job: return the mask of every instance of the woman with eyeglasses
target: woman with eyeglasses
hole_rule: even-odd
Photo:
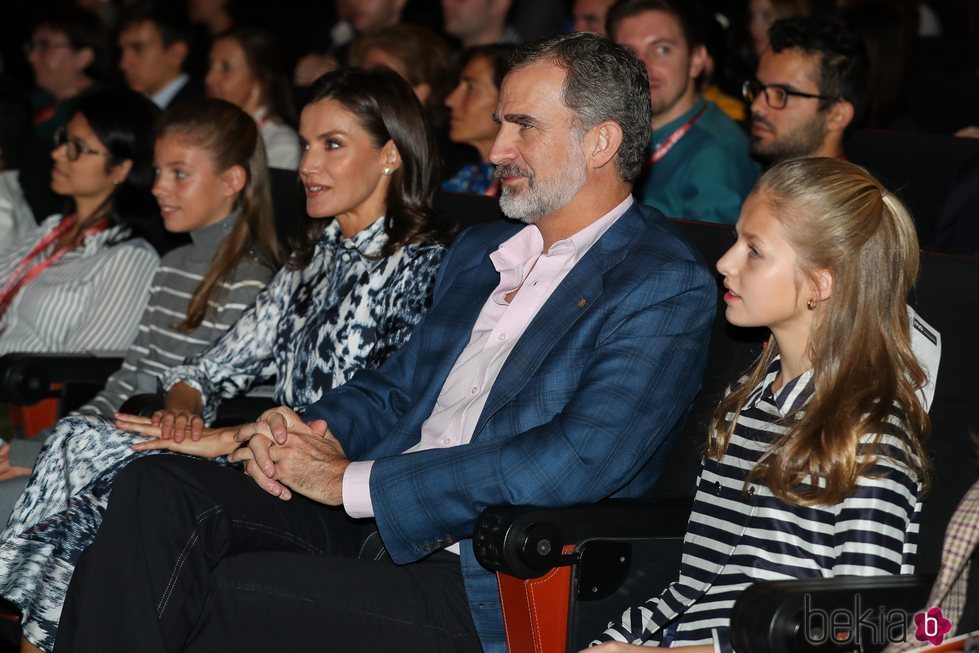
[[[0,355],[10,352],[76,352],[124,350],[134,338],[159,257],[151,243],[157,243],[162,226],[157,205],[150,191],[153,183],[153,125],[157,111],[149,100],[129,90],[96,93],[81,100],[65,128],[59,132],[51,156],[54,162],[50,185],[54,192],[67,198],[65,213],[49,216],[39,227],[0,256]]]

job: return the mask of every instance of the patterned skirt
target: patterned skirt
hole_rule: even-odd
[[[54,427],[40,454],[29,483],[17,503],[0,539],[0,595],[17,605],[23,612],[23,637],[43,651],[53,650],[57,628],[69,582],[80,554],[94,539],[102,520],[114,478],[123,467],[136,457],[160,452],[134,452],[131,448],[135,435],[116,429],[112,421],[100,416],[85,415],[62,418]]]

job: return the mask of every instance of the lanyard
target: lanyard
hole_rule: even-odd
[[[708,105],[706,104],[693,116],[676,130],[662,143],[656,146],[650,156],[647,163],[651,167],[663,159],[677,142],[683,137],[700,118],[706,110]]]
[[[63,248],[31,265],[32,261],[37,257],[73,227],[77,219],[76,214],[71,214],[62,220],[57,227],[50,232],[35,245],[12,273],[0,291],[0,320],[4,316],[19,291],[49,267],[61,259],[71,248]],[[97,225],[87,230],[82,235],[82,239],[100,232],[107,228],[108,222],[102,221]]]

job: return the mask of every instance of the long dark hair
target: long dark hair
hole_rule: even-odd
[[[236,27],[220,34],[214,40],[231,39],[241,47],[250,72],[261,84],[264,104],[270,115],[293,127],[298,123],[290,86],[283,73],[282,61],[279,46],[275,36],[266,30],[250,27]]]
[[[248,179],[237,199],[239,214],[235,223],[217,251],[207,272],[190,299],[186,317],[177,328],[188,333],[199,327],[206,314],[209,302],[221,283],[231,278],[237,266],[245,259],[252,258],[274,269],[280,266],[283,258],[276,234],[264,146],[255,122],[250,116],[234,105],[224,100],[201,98],[183,103],[164,112],[160,117],[157,129],[157,138],[172,135],[184,136],[195,147],[207,152],[215,171],[219,174],[236,165],[244,168]]]
[[[106,171],[128,160],[132,166],[125,179],[115,187],[112,193],[94,213],[101,219],[107,219],[110,225],[122,225],[128,227],[112,244],[137,237],[143,237],[156,247],[167,240],[164,235],[158,205],[151,192],[155,177],[153,162],[154,137],[153,126],[159,111],[151,101],[141,94],[128,90],[112,90],[95,93],[78,100],[74,112],[83,116],[108,153],[106,164]]]
[[[434,240],[447,242],[450,235],[438,222],[432,207],[439,180],[439,163],[432,134],[426,129],[421,106],[408,83],[392,71],[384,68],[369,70],[352,68],[325,74],[314,82],[307,91],[305,106],[328,99],[335,100],[354,115],[371,138],[375,148],[382,148],[389,140],[393,141],[400,155],[402,165],[393,172],[386,199],[385,230],[387,241],[382,250],[382,256],[390,256],[404,245]],[[322,221],[318,221],[296,241],[290,265],[298,268],[305,267],[311,259],[316,235],[323,229]]]

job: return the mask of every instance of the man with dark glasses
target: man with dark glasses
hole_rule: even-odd
[[[751,106],[751,145],[753,154],[769,163],[800,156],[820,156],[843,157],[843,136],[849,126],[857,124],[865,106],[868,81],[868,63],[863,44],[853,32],[837,21],[822,17],[797,17],[778,21],[769,29],[770,45],[761,55],[755,80],[746,81],[743,87],[744,98]]]

